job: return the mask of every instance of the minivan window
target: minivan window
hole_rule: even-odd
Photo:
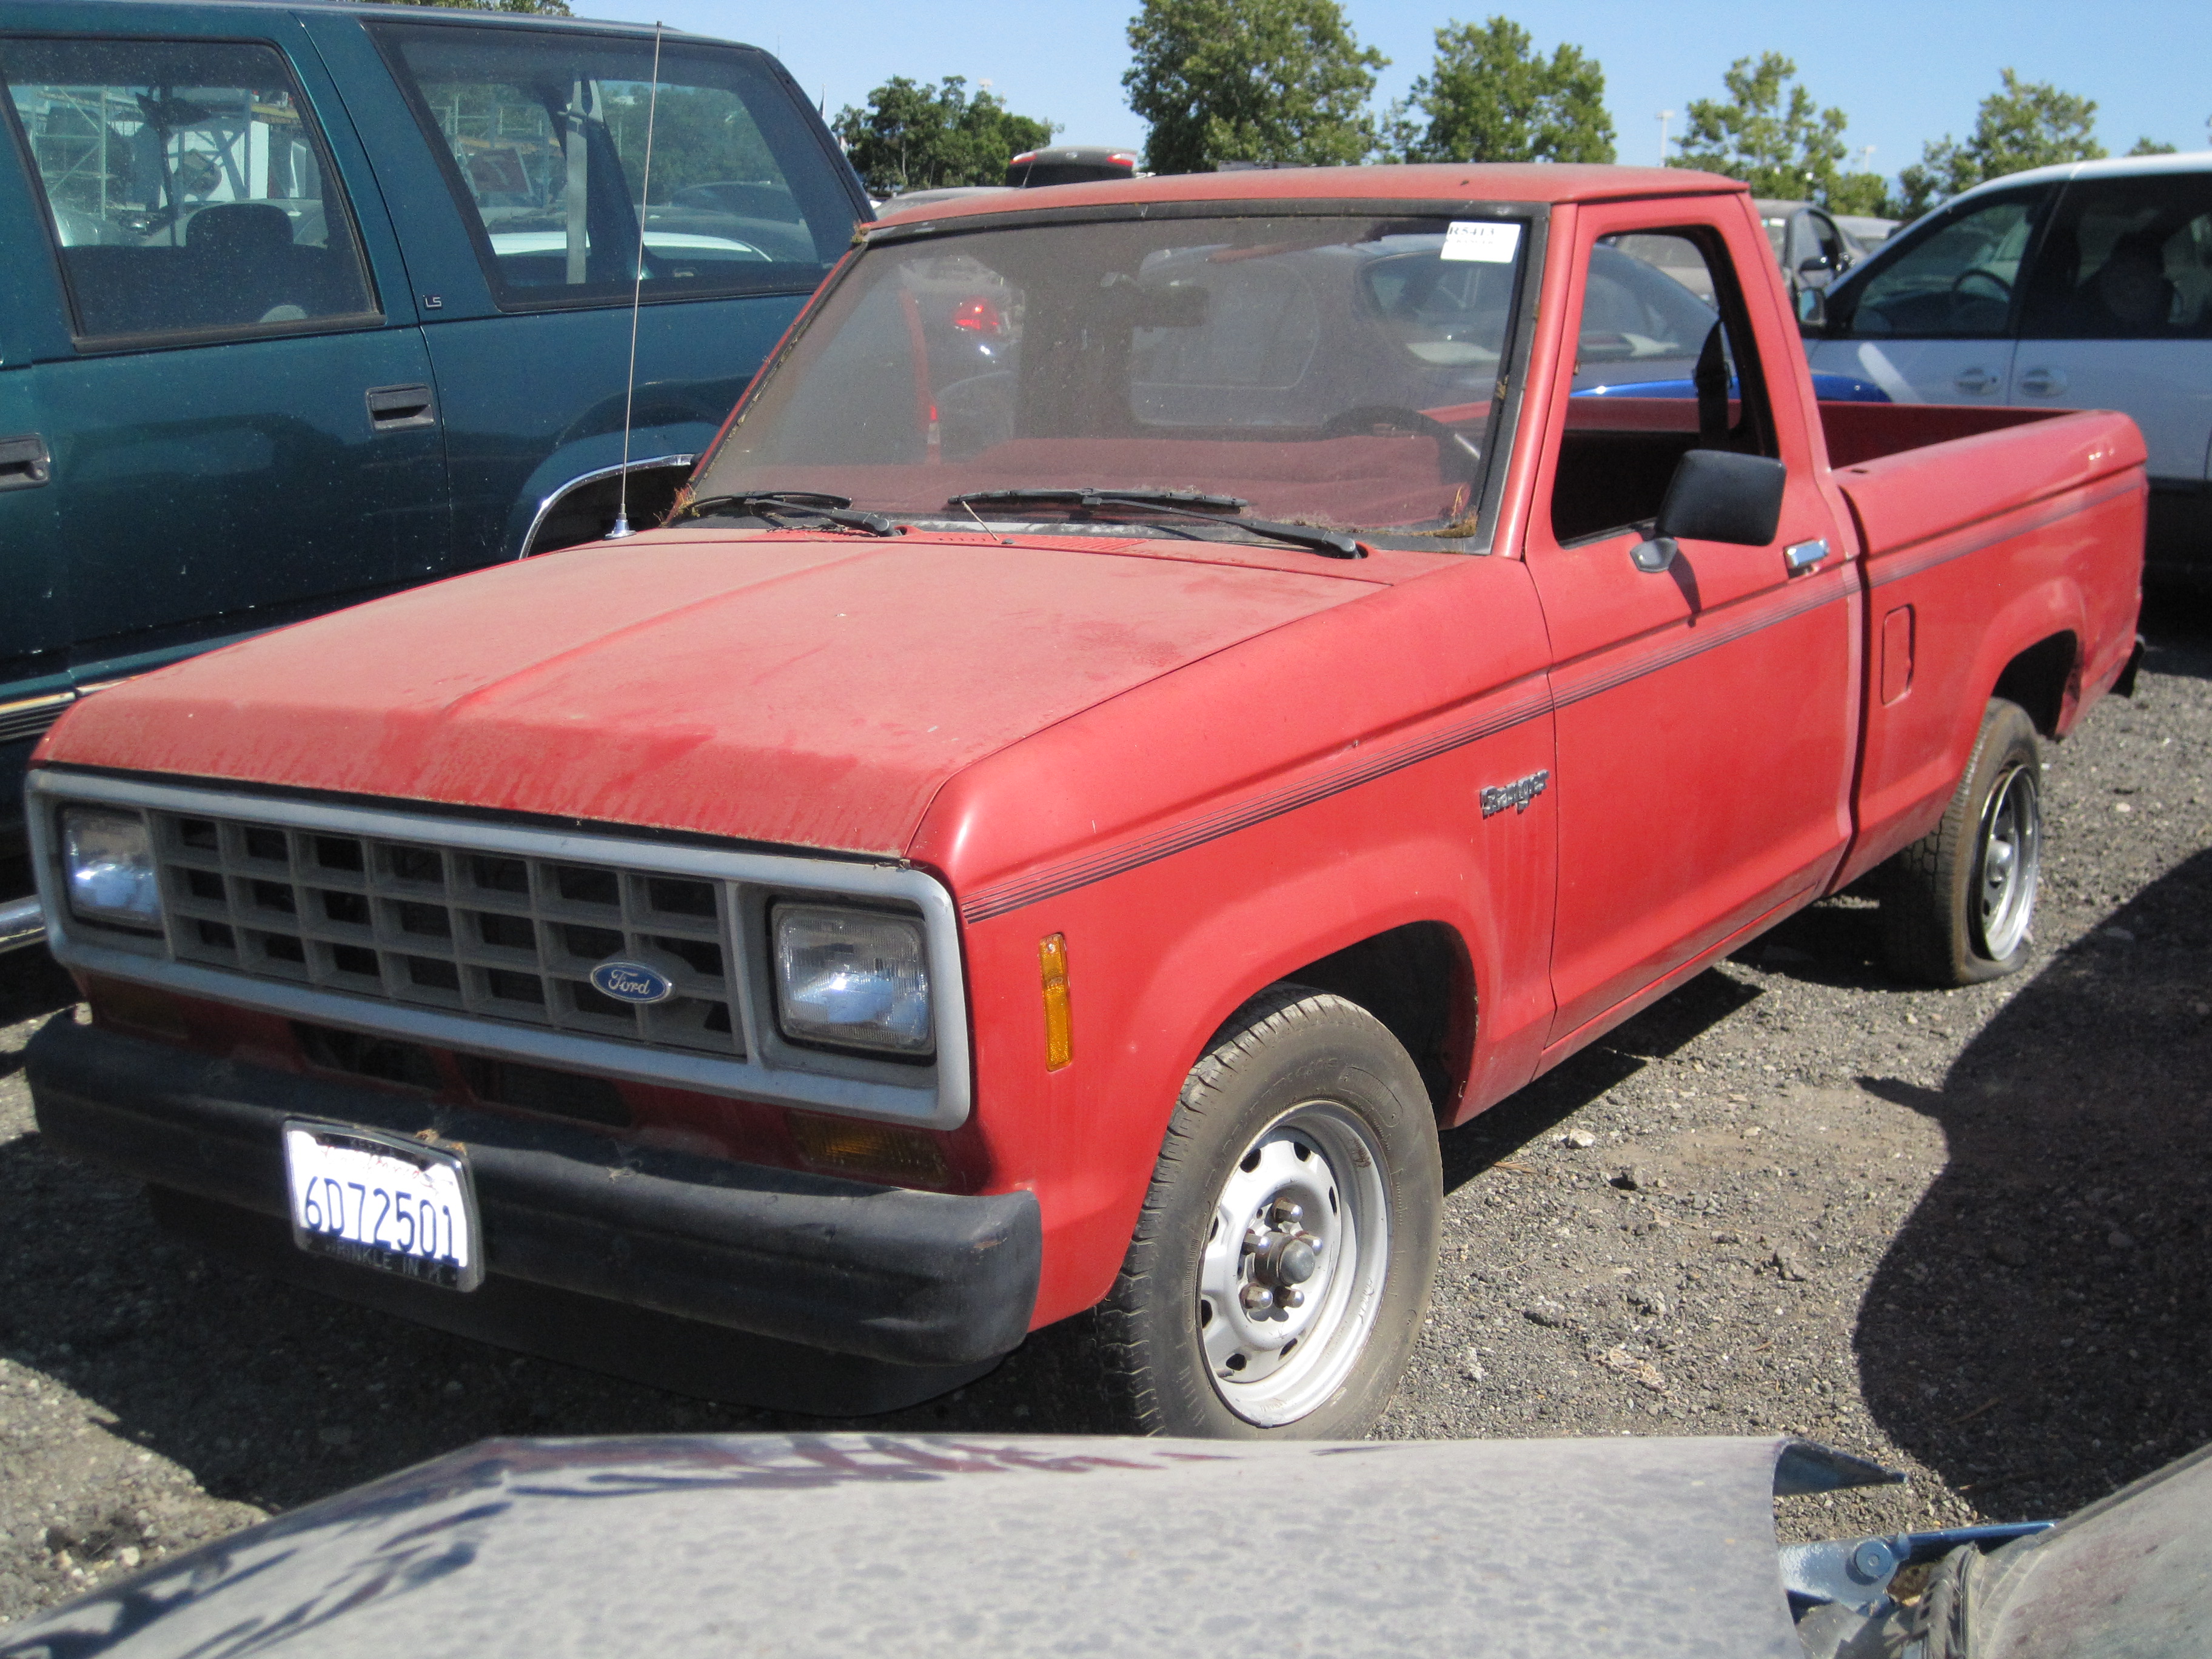
[[[655,91],[652,41],[556,32],[383,25],[375,31],[441,157],[473,230],[498,302],[506,307],[629,298],[644,214],[642,281],[646,297],[811,289],[848,243],[854,213],[821,148],[797,116],[787,91],[753,52],[727,48],[665,42]],[[648,203],[644,198],[648,120],[653,128]]]
[[[1949,338],[1996,337],[2006,332],[2022,263],[2045,191],[2032,191],[1978,201],[1916,240],[1867,275],[1850,298],[1850,311],[1830,331],[1863,337]]]
[[[351,222],[316,128],[281,53],[269,46],[231,42],[0,40],[0,76],[40,181],[81,338],[127,338],[235,331],[295,331],[339,319],[373,322],[378,311]]]
[[[2021,331],[2027,338],[2201,338],[2212,334],[2212,174],[2160,173],[2148,176],[2079,181],[2068,186],[2037,252],[2025,294]]]

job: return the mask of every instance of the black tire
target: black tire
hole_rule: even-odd
[[[1187,1078],[1121,1271],[1097,1316],[1097,1349],[1111,1413],[1120,1428],[1142,1433],[1224,1438],[1353,1437],[1370,1428],[1394,1392],[1425,1316],[1438,1250],[1443,1188],[1437,1129],[1427,1092],[1407,1053],[1374,1017],[1341,997],[1282,984],[1241,1007]],[[1281,1345],[1256,1357],[1282,1387],[1240,1381],[1229,1369],[1248,1356],[1220,1352],[1233,1327]],[[1291,1182],[1254,1213],[1258,1235],[1219,1231],[1218,1215],[1279,1180]],[[1233,1262],[1247,1289],[1218,1325],[1207,1288]],[[1295,1237],[1314,1240],[1312,1278],[1286,1283],[1280,1249]],[[1252,1310],[1251,1294],[1280,1298],[1297,1293],[1300,1304]],[[1357,1218],[1380,1207],[1388,1243],[1376,1249],[1376,1227]],[[1293,1194],[1315,1200],[1306,1222],[1288,1206]],[[1248,1235],[1275,1242],[1273,1255],[1245,1248]]]
[[[1900,979],[1951,988],[1984,981],[2016,972],[2033,950],[2029,930],[2039,867],[2041,768],[2034,726],[2024,710],[2006,700],[1992,700],[1954,795],[1937,828],[1889,860],[1882,890],[1881,916],[1886,964]],[[1989,896],[2009,880],[2003,902],[1993,909]],[[2014,825],[2008,843],[2005,825]]]

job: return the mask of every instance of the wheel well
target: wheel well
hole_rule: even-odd
[[[1991,696],[2014,702],[2027,713],[2039,732],[2046,738],[2055,738],[2070,697],[2077,692],[2077,644],[2072,633],[2062,633],[2047,638],[2018,653],[2002,670]]]
[[[1455,1104],[1468,1073],[1475,1023],[1475,996],[1470,960],[1457,931],[1441,922],[1419,922],[1392,928],[1314,961],[1283,976],[1285,981],[1340,995],[1375,1015],[1406,1048],[1421,1074],[1439,1118],[1447,1117]]]
[[[571,482],[542,503],[525,542],[525,556],[602,539],[614,523],[623,495],[621,467],[617,467]],[[692,457],[632,463],[629,471],[628,515],[633,531],[655,527],[673,507],[676,496],[690,475]]]

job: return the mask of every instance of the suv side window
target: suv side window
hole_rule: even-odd
[[[1560,544],[1619,531],[1655,519],[1681,454],[1696,447],[1771,455],[1778,453],[1760,374],[1730,264],[1717,238],[1681,231],[1606,236],[1593,248],[1584,278],[1572,392],[1554,479],[1551,512],[1553,536]]]
[[[381,320],[353,225],[319,131],[282,55],[271,46],[233,42],[0,40],[0,76],[42,192],[81,339],[98,341],[306,331]]]
[[[2002,337],[2008,330],[2021,269],[2048,190],[2033,189],[1975,201],[1924,233],[1869,272],[1847,296],[1848,314],[1831,313],[1831,337],[1966,338]]]
[[[417,25],[380,25],[374,31],[441,158],[501,305],[507,308],[629,299],[638,252],[639,213],[644,213],[643,290],[646,299],[811,288],[848,244],[855,210],[783,84],[756,54],[744,50],[664,42],[655,94],[652,41],[578,33]],[[653,128],[648,202],[643,201],[648,118]]]
[[[2202,338],[2212,334],[2212,174],[2160,173],[2148,176],[2078,181],[2068,186],[2038,251],[2023,296],[2022,335],[2033,338]]]

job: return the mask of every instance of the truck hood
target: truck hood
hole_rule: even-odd
[[[1271,550],[1080,538],[901,537],[893,540],[686,531],[576,549],[414,590],[191,659],[86,701],[54,728],[38,760],[702,832],[765,842],[899,856],[944,781],[975,761],[1147,680],[1373,589],[1364,572],[1291,568]]]

